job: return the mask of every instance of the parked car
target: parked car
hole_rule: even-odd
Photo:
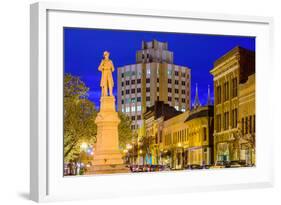
[[[188,169],[203,169],[203,166],[198,164],[192,164],[190,165],[189,165],[185,168]]]
[[[227,165],[228,164],[227,161],[217,161],[215,164],[210,167],[211,168],[225,168]]]
[[[211,167],[211,165],[203,165],[202,167],[205,169],[210,169]]]
[[[163,165],[131,165],[130,168],[131,172],[147,172],[162,171],[166,171],[170,170],[167,166]]]
[[[246,165],[245,161],[240,161],[236,160],[238,161],[234,161],[228,162],[230,163],[226,165],[226,168],[234,168],[245,167]]]

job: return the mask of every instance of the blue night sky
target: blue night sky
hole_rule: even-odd
[[[64,72],[80,77],[81,80],[85,82],[86,86],[90,88],[89,93],[89,99],[94,102],[97,107],[99,107],[100,89],[100,82],[101,74],[98,70],[99,64],[103,56],[103,52],[106,50],[110,52],[110,57],[114,64],[116,70],[113,74],[115,84],[114,89],[114,95],[117,96],[117,68],[129,64],[135,64],[136,60],[136,51],[141,49],[141,44],[142,40],[147,41],[152,41],[153,39],[164,42],[168,42],[168,49],[174,53],[174,64],[185,66],[191,68],[191,95],[193,104],[195,93],[195,85],[198,84],[199,97],[201,104],[207,103],[207,89],[209,83],[211,90],[211,96],[213,96],[213,78],[209,71],[212,69],[214,61],[236,46],[240,46],[255,51],[255,37],[249,37],[227,36],[190,34],[170,33],[156,32],[134,31],[110,30],[88,29],[72,28],[64,28]]]

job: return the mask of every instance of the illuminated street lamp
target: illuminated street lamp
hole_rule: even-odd
[[[80,148],[79,163],[79,166],[77,166],[76,174],[80,174],[82,165],[82,152],[86,152],[88,147],[88,144],[86,142],[82,142],[84,143],[81,143]]]
[[[126,147],[128,150],[132,149],[132,145],[131,144],[127,144]]]
[[[80,146],[80,149],[84,151],[85,150],[86,150],[88,146],[87,143],[83,142]]]
[[[127,152],[128,154],[128,149],[125,149],[123,150],[125,162],[128,163],[128,159]]]

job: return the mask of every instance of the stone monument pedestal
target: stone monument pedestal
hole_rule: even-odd
[[[129,172],[129,169],[125,165],[122,158],[122,155],[119,149],[118,128],[118,124],[121,122],[115,109],[115,96],[102,96],[100,100],[101,104],[100,105],[100,111],[97,116],[95,122],[97,125],[97,140],[93,158],[93,165],[87,174],[108,173],[120,173]]]

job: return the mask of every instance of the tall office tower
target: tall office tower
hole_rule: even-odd
[[[136,64],[122,66],[118,68],[118,110],[131,117],[132,121],[132,129],[138,129],[142,124],[143,114],[146,110],[146,108],[154,105],[155,101],[162,101],[174,107],[179,111],[185,111],[190,109],[190,69],[187,67],[173,64],[173,52],[168,50],[168,44],[154,40],[150,42],[142,42],[142,49],[136,52]]]

